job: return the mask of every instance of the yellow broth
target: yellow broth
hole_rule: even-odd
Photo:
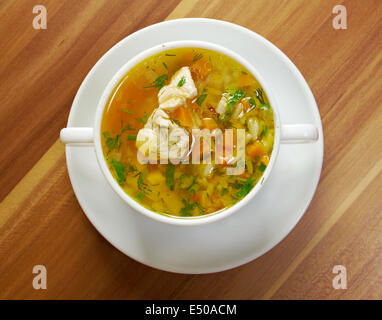
[[[220,211],[232,206],[246,196],[257,183],[261,183],[261,178],[270,158],[273,149],[274,131],[273,112],[268,100],[259,83],[245,68],[233,59],[215,51],[198,48],[179,48],[167,50],[152,56],[134,66],[123,78],[111,94],[103,115],[101,129],[103,152],[112,174],[125,192],[148,209],[163,214],[186,217],[204,215]],[[145,124],[153,110],[158,107],[158,89],[170,82],[172,76],[181,68],[189,66],[197,92],[197,97],[188,100],[182,110],[186,112],[186,118],[181,112],[182,119],[177,119],[180,113],[169,113],[170,118],[181,126],[191,119],[192,125],[188,124],[187,131],[192,128],[225,129],[229,128],[246,130],[245,161],[245,172],[239,176],[227,175],[224,170],[228,164],[189,164],[152,164],[142,165],[137,159],[136,135]],[[222,115],[215,112],[224,92],[232,108],[231,112],[225,111]]]

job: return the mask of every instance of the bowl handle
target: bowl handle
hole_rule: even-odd
[[[281,143],[301,143],[312,142],[317,141],[319,136],[317,127],[311,124],[289,124],[281,126]]]
[[[60,139],[64,144],[75,145],[89,145],[93,144],[94,140],[94,129],[89,127],[69,127],[67,128],[63,128],[60,133]]]

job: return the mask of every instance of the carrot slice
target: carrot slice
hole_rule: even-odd
[[[209,130],[213,130],[213,129],[217,128],[217,125],[214,119],[210,118],[204,118],[202,119],[203,127],[209,129]]]
[[[201,198],[199,191],[197,194],[196,192],[193,196],[193,201],[196,202],[200,202]]]
[[[200,80],[205,80],[207,76],[208,76],[212,69],[211,63],[207,60],[203,58],[192,63],[190,67],[191,72]]]
[[[181,124],[185,127],[191,127],[193,124],[191,116],[189,112],[185,107],[181,106],[182,107],[178,107],[175,111],[175,113],[174,115],[176,119],[180,120]]]
[[[243,105],[244,111],[245,111],[249,110],[251,106],[249,100],[247,99],[242,100],[241,102]]]
[[[264,145],[260,142],[257,141],[252,144],[247,146],[247,152],[248,154],[251,158],[253,160],[257,157],[262,157],[265,153]]]

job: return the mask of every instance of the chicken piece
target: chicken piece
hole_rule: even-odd
[[[164,128],[171,128],[171,126],[175,125],[170,119],[168,114],[164,111],[158,108],[153,111],[144,127],[154,129],[155,127]]]
[[[228,94],[227,93],[223,93],[220,101],[219,102],[217,107],[216,108],[216,112],[220,114],[222,114],[226,112],[227,108],[228,98],[227,99]]]
[[[189,144],[189,136],[186,130],[178,126],[177,124],[170,120],[169,115],[164,111],[158,108],[152,113],[144,127],[145,128],[140,129],[137,136],[136,145],[140,152],[144,155],[149,158],[151,163],[155,160],[168,157],[172,162],[183,159],[187,155]]]
[[[258,120],[252,117],[247,120],[247,122],[248,132],[246,138],[246,142],[249,142],[258,138],[259,134],[259,125]]]
[[[162,109],[168,111],[173,111],[178,107],[185,104],[187,99],[191,99],[197,96],[197,89],[193,80],[191,74],[189,67],[183,67],[177,71],[172,78],[170,84],[161,88],[158,94],[159,109]],[[179,83],[182,83],[182,85],[178,86]]]

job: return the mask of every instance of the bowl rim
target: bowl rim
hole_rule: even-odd
[[[99,101],[97,106],[94,127],[94,144],[97,160],[104,176],[112,188],[124,202],[137,211],[150,218],[157,221],[173,225],[186,226],[192,226],[205,224],[217,221],[227,217],[238,211],[250,202],[261,189],[267,180],[271,172],[277,157],[280,145],[280,122],[277,102],[269,87],[255,67],[237,53],[229,49],[217,44],[209,42],[196,40],[178,40],[159,44],[147,49],[136,55],[125,63],[114,75],[105,88]],[[151,56],[166,50],[187,47],[207,49],[222,53],[238,62],[248,70],[256,79],[260,83],[268,98],[273,112],[275,132],[273,148],[269,163],[261,178],[247,195],[231,207],[202,216],[188,217],[181,217],[166,215],[150,210],[139,203],[122,189],[112,175],[108,166],[102,150],[101,139],[101,126],[103,114],[110,96],[115,88],[126,73],[140,62]]]

